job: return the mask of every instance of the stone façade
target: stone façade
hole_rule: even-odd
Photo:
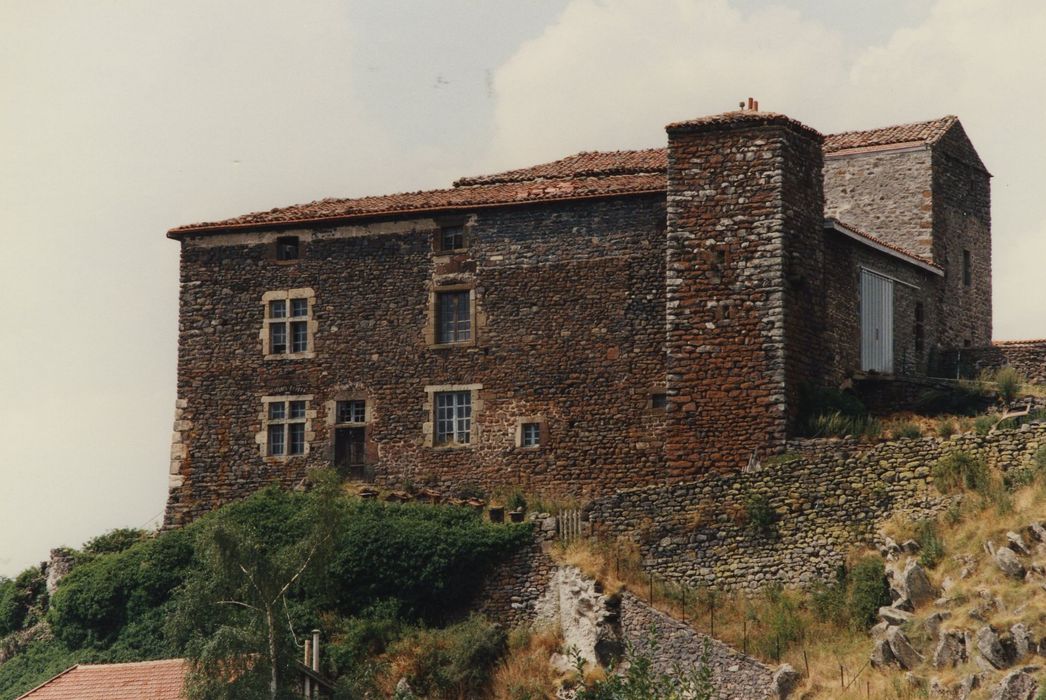
[[[293,488],[314,468],[332,464],[337,401],[363,401],[366,476],[384,484],[430,485],[445,490],[509,488],[586,498],[626,488],[690,479],[708,471],[735,471],[754,457],[782,450],[798,414],[798,393],[804,384],[837,384],[860,370],[860,270],[867,267],[894,280],[894,352],[898,373],[925,374],[933,353],[962,345],[958,336],[990,337],[990,307],[964,301],[952,310],[944,292],[963,280],[954,251],[973,250],[976,284],[991,284],[987,181],[968,178],[968,142],[955,121],[918,148],[907,145],[901,155],[920,152],[909,167],[909,200],[858,196],[868,182],[840,186],[839,162],[869,178],[896,179],[876,165],[884,154],[831,151],[819,133],[781,115],[741,112],[670,125],[666,151],[584,154],[533,169],[461,180],[454,189],[375,198],[325,201],[170,231],[182,244],[178,394],[166,524],[177,525],[272,482]],[[265,303],[274,298],[308,299],[308,351],[278,356],[267,347]],[[291,457],[266,455],[266,401],[304,401],[304,449]],[[433,446],[434,393],[454,390],[473,396],[469,445]],[[469,294],[472,334],[467,343],[437,345],[434,333],[435,291],[462,290]],[[464,225],[460,248],[440,250],[443,227]],[[520,445],[521,422],[540,424],[540,446]],[[275,259],[279,238],[298,241],[296,259]],[[898,206],[909,211],[915,224],[895,230]],[[847,224],[824,222],[825,212],[849,217]],[[961,227],[957,245],[939,240]],[[889,216],[870,216],[877,200]],[[928,214],[923,181],[931,179]],[[937,155],[947,147],[962,157]]]

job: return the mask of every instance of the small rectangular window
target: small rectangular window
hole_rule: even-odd
[[[462,224],[457,226],[451,226],[443,227],[440,232],[440,251],[446,251],[465,249],[465,230]]]
[[[277,260],[295,260],[299,258],[299,239],[295,236],[285,236],[277,238],[276,246],[276,254]]]
[[[441,344],[460,343],[471,339],[471,311],[470,306],[471,294],[468,290],[458,291],[436,292],[436,310],[437,322],[436,343]]]
[[[540,423],[524,423],[521,427],[521,446],[525,448],[540,447]]]
[[[972,271],[971,254],[969,250],[963,250],[963,284],[968,287],[972,285]]]
[[[472,412],[471,391],[462,392],[441,392],[436,394],[435,417],[435,445],[462,444],[469,444],[471,437],[471,422]]]
[[[663,393],[655,393],[651,395],[651,408],[658,410],[664,410],[667,406],[667,394]]]
[[[337,423],[362,423],[366,422],[366,405],[364,400],[348,400],[337,402]]]

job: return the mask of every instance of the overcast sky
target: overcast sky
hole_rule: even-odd
[[[1046,141],[1043,136],[1046,5],[1039,0],[512,0],[311,0],[293,3],[282,0],[3,0],[0,4],[0,197],[2,333],[0,373],[0,575],[11,575],[59,545],[74,545],[115,526],[153,526],[164,508],[175,391],[178,245],[163,236],[171,226],[317,199],[446,186],[457,176],[531,164],[583,150],[661,146],[666,122],[730,109],[749,95],[826,133],[958,114],[993,175],[995,337],[1046,337],[1042,284],[1046,255]]]

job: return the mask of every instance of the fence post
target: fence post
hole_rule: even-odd
[[[654,603],[654,590],[653,573],[649,573],[649,602],[652,607]]]
[[[748,653],[748,646],[747,623],[747,613],[743,618],[743,651],[746,656]]]

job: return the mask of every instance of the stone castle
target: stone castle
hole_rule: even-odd
[[[535,167],[457,180],[450,189],[350,199],[332,199],[173,229],[167,235],[182,244],[178,394],[166,523],[175,526],[271,482],[293,487],[314,467],[333,466],[349,476],[390,484],[415,483],[462,489],[515,485],[533,491],[591,497],[625,488],[691,480],[705,473],[738,471],[754,459],[781,451],[797,426],[804,386],[839,386],[856,376],[928,376],[950,351],[991,346],[990,177],[957,118],[825,136],[791,118],[751,108],[667,125],[667,149],[579,154]]]

